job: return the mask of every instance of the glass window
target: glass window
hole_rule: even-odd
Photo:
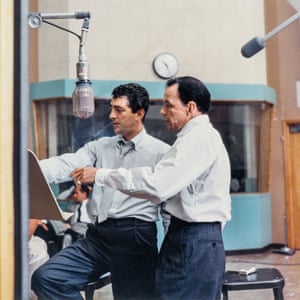
[[[233,102],[229,103],[213,102],[210,112],[210,117],[213,124],[217,128],[221,135],[228,151],[231,165],[231,192],[266,192],[268,188],[270,136],[271,112],[272,106],[262,103],[256,103],[252,102],[246,103],[239,103]]]
[[[232,177],[231,186],[231,192],[268,192],[270,138],[270,130],[272,106],[265,103],[247,102],[220,102],[214,101],[209,112],[210,118],[213,124],[219,131],[227,148],[230,157]],[[68,99],[35,100],[33,104],[36,151],[39,159],[67,152],[73,152],[89,141],[105,136],[110,136],[114,134],[108,115],[110,110],[109,99],[95,99],[95,113],[91,118],[83,120],[76,118],[72,115],[72,100]],[[168,131],[160,114],[162,100],[152,100],[145,122],[145,126],[148,132],[170,144],[174,142],[176,135]]]
[[[33,104],[36,151],[40,159],[68,152],[74,152],[83,145],[88,142],[104,136],[112,136],[114,133],[109,117],[110,107],[110,99],[96,99],[95,104],[95,113],[91,118],[85,119],[75,118],[72,114],[72,99],[53,99],[51,100],[35,100]],[[162,101],[158,100],[152,100],[145,121],[145,127],[150,134],[159,138],[170,144],[175,140],[175,134],[167,130],[162,117],[159,112],[161,107]]]

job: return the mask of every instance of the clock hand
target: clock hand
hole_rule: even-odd
[[[170,72],[168,64],[165,62],[162,63],[165,65],[165,66],[167,70],[168,74],[170,74]]]

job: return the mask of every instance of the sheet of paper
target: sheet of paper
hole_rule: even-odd
[[[28,175],[29,183],[29,192],[30,212],[29,214],[30,218],[41,219],[62,220],[66,220],[74,214],[72,213],[62,211],[59,205],[53,192],[41,170],[38,160],[36,156],[32,151],[28,149],[28,159],[29,177]]]

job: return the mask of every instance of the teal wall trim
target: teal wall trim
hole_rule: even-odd
[[[215,84],[207,84],[212,94],[212,99],[217,100],[229,100],[242,101],[246,100],[253,101],[265,101],[270,103],[275,104],[276,100],[276,94],[274,89],[270,87],[264,85],[252,84],[224,84],[219,83]]]
[[[275,104],[276,100],[276,95],[274,89],[265,85],[251,84],[234,84],[212,83],[207,83],[207,86],[211,93],[213,100],[228,101],[260,101]],[[67,79],[58,80],[41,82],[31,84],[30,89],[30,97],[32,100],[39,99],[45,99],[61,97],[71,97],[75,86],[75,80]],[[127,81],[99,80],[93,80],[92,85],[95,97],[102,97],[109,98],[114,87],[120,84],[129,82]],[[138,82],[147,88],[152,99],[162,98],[164,90],[165,82],[163,81],[158,82],[134,81]]]
[[[34,83],[33,82],[30,86],[30,97],[32,100],[41,99],[45,99],[61,97],[69,97],[71,96],[75,86],[75,81],[73,80],[64,79],[62,80],[57,80]]]
[[[272,243],[271,212],[271,203],[270,199],[271,197],[269,193],[255,193],[251,194],[231,194],[232,202],[232,219],[226,225],[223,232],[225,250],[244,250],[264,248]]]

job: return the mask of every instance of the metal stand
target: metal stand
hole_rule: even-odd
[[[286,221],[286,217],[284,214],[284,231],[285,245],[283,247],[276,249],[272,249],[272,253],[275,253],[287,255],[291,256],[291,255],[295,254],[295,250],[288,247],[287,244],[287,238]]]

